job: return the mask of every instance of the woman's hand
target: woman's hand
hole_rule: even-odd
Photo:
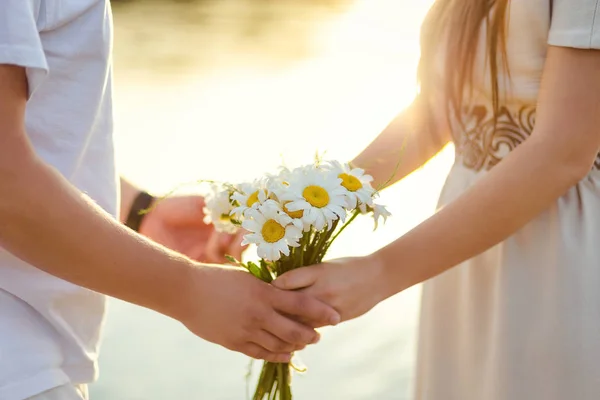
[[[353,319],[366,313],[386,297],[385,280],[383,276],[383,269],[376,256],[368,256],[364,257],[344,258],[312,266],[300,268],[289,272],[276,279],[273,283],[277,288],[288,290],[301,290],[331,306],[340,313],[342,321]]]

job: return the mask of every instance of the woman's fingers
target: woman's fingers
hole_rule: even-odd
[[[277,287],[284,290],[293,290],[305,288],[313,285],[317,280],[322,269],[318,266],[313,266],[309,267],[305,267],[296,269],[286,273],[274,280],[272,284]]]

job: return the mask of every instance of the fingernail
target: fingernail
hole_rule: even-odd
[[[311,342],[311,344],[315,344],[319,342],[320,340],[320,336],[317,332],[317,334],[313,339]]]
[[[339,314],[335,314],[337,315],[332,316],[329,321],[330,325],[334,326],[340,323],[341,318]]]

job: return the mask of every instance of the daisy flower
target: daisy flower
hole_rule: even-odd
[[[258,180],[251,183],[244,183],[237,185],[231,199],[236,202],[236,207],[231,210],[230,215],[234,215],[238,219],[242,219],[248,209],[255,209],[267,199],[268,193],[264,180],[263,182]]]
[[[269,261],[275,261],[279,260],[282,254],[289,256],[290,252],[290,247],[298,247],[302,233],[301,229],[294,225],[291,218],[287,214],[279,212],[277,208],[263,205],[256,209],[252,208],[247,211],[247,218],[242,223],[243,228],[251,232],[244,236],[242,244],[256,244],[258,256]]]
[[[268,199],[264,204],[265,207],[270,207],[276,209],[278,212],[287,214],[291,219],[291,223],[300,229],[304,232],[310,231],[311,224],[306,222],[303,218],[304,214],[304,210],[291,211],[286,207],[291,201],[284,201],[283,204],[276,201],[272,199]]]
[[[359,209],[362,214],[366,214],[372,212],[372,216],[374,220],[375,225],[373,226],[375,231],[378,227],[378,222],[380,218],[384,218],[383,219],[384,224],[391,215],[392,215],[385,206],[377,204],[365,205],[367,204],[360,204]]]
[[[279,174],[267,174],[267,187],[270,194],[269,198],[278,201],[282,198],[287,197],[285,192],[289,191],[290,182],[295,179],[294,176],[302,176],[316,167],[312,165],[304,165],[293,169],[283,166],[279,167]]]
[[[211,192],[205,197],[205,206],[203,210],[205,215],[204,222],[208,224],[212,223],[218,232],[235,233],[239,227],[233,224],[230,213],[233,208],[230,198],[231,194],[229,190],[223,190],[213,185]]]
[[[347,164],[342,164],[337,161],[331,161],[327,163],[329,168],[338,178],[342,180],[341,184],[348,192],[346,197],[348,201],[348,207],[351,209],[355,209],[358,204],[372,204],[372,197],[375,191],[371,185],[373,177],[369,175],[366,175],[364,170],[359,168],[352,168]]]
[[[375,224],[375,229],[377,229],[378,225],[378,221],[381,217],[382,218],[384,223],[384,225],[388,218],[392,215],[387,209],[385,206],[377,204],[372,205],[373,211],[373,216]]]
[[[346,212],[344,208],[346,205],[346,197],[347,190],[341,186],[342,180],[334,175],[317,167],[313,167],[312,169],[295,174],[291,178],[288,189],[284,192],[280,198],[282,204],[285,204],[285,209],[291,212],[295,212],[302,211],[302,220],[307,223],[313,225],[317,230],[321,230],[327,225],[330,230],[332,227],[332,223],[339,218],[343,220],[345,219]]]

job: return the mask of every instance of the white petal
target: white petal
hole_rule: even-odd
[[[302,219],[308,223],[312,223],[311,224],[315,221],[316,217],[316,209],[312,208],[309,209],[304,211]]]
[[[345,215],[346,214],[345,210],[341,207],[336,205],[332,205],[328,207],[330,211],[341,217]]]
[[[357,178],[361,178],[365,173],[365,170],[360,168],[353,168],[348,174]]]
[[[289,256],[290,252],[290,250],[286,242],[287,241],[281,240],[277,242],[277,246],[278,251],[287,256]]]
[[[275,261],[279,260],[281,257],[281,253],[277,250],[275,246],[271,246],[270,253],[270,260]]]
[[[307,201],[303,200],[297,200],[289,203],[286,206],[287,209],[292,212],[302,210],[306,210],[312,207]]]
[[[301,237],[302,235],[301,228],[300,228],[294,224],[292,225],[288,225],[286,228],[286,236],[297,238]]]
[[[251,234],[246,234],[244,237],[245,240],[249,243],[259,244],[264,241],[264,240],[261,234],[257,233],[249,233]]]
[[[276,215],[274,219],[280,224],[285,227],[285,226],[290,224],[292,222],[292,218],[288,215],[285,213],[281,212]]]
[[[252,217],[253,218],[262,226],[266,221],[266,219],[264,215],[260,212],[256,210],[253,210]]]
[[[351,209],[355,209],[357,205],[357,196],[356,194],[352,194],[348,196],[347,197],[347,208]]]
[[[262,226],[256,221],[252,219],[247,219],[242,222],[242,227],[247,230],[251,232],[260,232],[262,228]]]
[[[268,254],[264,244],[262,244],[257,247],[257,254],[260,258],[267,259],[268,259]]]
[[[340,185],[340,186],[335,188],[330,191],[330,197],[341,196],[346,195],[349,191],[344,187]]]
[[[292,222],[293,226],[294,226],[299,229],[302,230],[304,225],[302,219],[293,219]]]
[[[316,218],[313,224],[317,230],[322,230],[324,227],[326,222],[323,213],[319,212],[318,212],[316,216]]]

